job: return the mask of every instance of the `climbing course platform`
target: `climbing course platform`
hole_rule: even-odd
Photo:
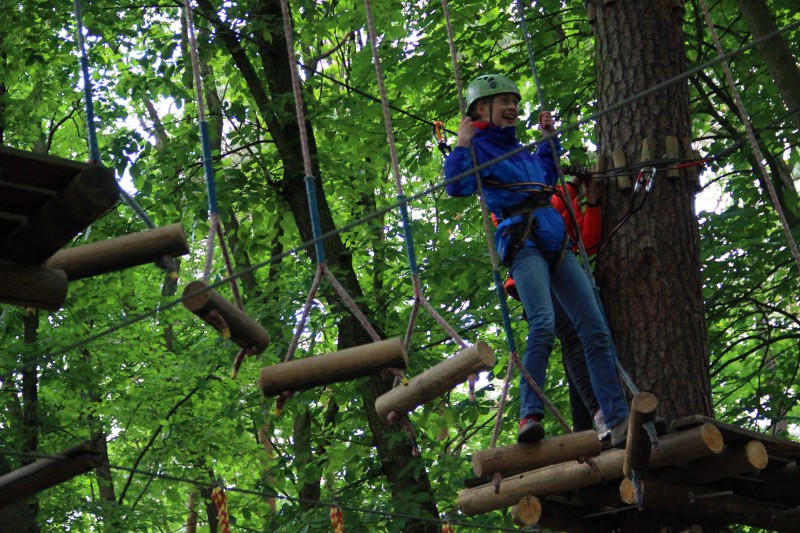
[[[742,524],[774,531],[796,531],[800,518],[800,481],[797,464],[800,453],[800,443],[741,428],[701,416],[694,416],[673,421],[670,432],[658,439],[659,449],[650,449],[648,469],[636,481],[624,475],[626,450],[613,449],[601,451],[600,446],[587,440],[587,432],[548,438],[536,444],[520,444],[477,452],[472,460],[477,479],[468,481],[458,498],[460,508],[468,516],[511,507],[514,523],[526,527],[536,525],[555,530],[580,531],[606,531],[618,527],[623,513],[637,513],[641,501],[642,507],[728,524]]]
[[[90,471],[100,464],[101,452],[105,435],[98,435],[83,443],[60,452],[52,457],[44,458],[22,467],[0,477],[0,508],[24,500],[37,493],[67,481],[77,476]]]
[[[117,203],[120,192],[112,169],[0,146],[0,302],[52,310],[58,309],[66,299],[68,281],[155,261],[164,256],[175,256],[188,253],[188,243],[179,224],[78,247],[61,250],[93,222]]]

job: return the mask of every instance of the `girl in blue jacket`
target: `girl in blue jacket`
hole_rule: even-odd
[[[550,202],[558,177],[552,146],[560,153],[560,142],[540,142],[532,155],[516,138],[516,124],[519,117],[520,93],[513,81],[501,75],[487,74],[479,77],[468,86],[466,93],[467,116],[459,124],[457,145],[445,161],[445,176],[448,181],[458,176],[464,176],[445,186],[450,196],[469,196],[477,191],[472,152],[477,166],[502,158],[479,172],[487,206],[498,220],[496,239],[498,254],[516,282],[520,298],[528,318],[529,330],[523,361],[525,367],[541,388],[545,382],[547,363],[555,341],[553,297],[557,298],[575,327],[582,343],[593,388],[608,427],[612,428],[612,445],[624,448],[627,431],[628,408],[617,377],[608,331],[588,280],[571,249],[563,219]],[[543,403],[523,377],[521,381],[521,418],[517,442],[534,442],[543,438]],[[549,112],[542,112],[538,120],[542,131],[553,130],[553,119]]]

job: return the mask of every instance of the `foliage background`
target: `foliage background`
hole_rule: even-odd
[[[42,530],[98,530],[121,522],[128,531],[177,531],[187,520],[187,500],[194,486],[157,475],[206,481],[218,475],[235,490],[228,493],[231,522],[242,531],[323,531],[329,529],[328,507],[295,502],[300,484],[321,479],[320,500],[383,513],[420,514],[416,493],[395,498],[381,470],[364,417],[358,381],[307,391],[292,398],[279,418],[254,384],[259,368],[282,360],[313,275],[313,262],[303,250],[269,261],[302,244],[281,188],[282,163],[240,72],[220,43],[213,17],[196,16],[206,81],[219,98],[218,106],[209,101],[212,123],[219,128],[218,193],[236,266],[264,265],[242,280],[247,312],[268,329],[274,341],[264,355],[247,360],[236,382],[227,377],[235,349],[178,306],[159,269],[143,267],[73,283],[65,309],[39,318],[35,343],[24,342],[25,308],[0,309],[1,447],[26,452],[34,435],[39,453],[52,453],[80,442],[102,427],[108,435],[116,503],[102,500],[97,477],[88,474],[39,495],[37,520]],[[753,429],[797,436],[800,347],[797,292],[798,274],[776,216],[758,180],[751,151],[746,145],[703,169],[703,197],[719,198],[715,210],[700,210],[707,321],[716,417]],[[181,284],[200,275],[208,223],[191,75],[179,5],[168,2],[144,6],[97,0],[84,3],[102,154],[158,225],[181,221],[190,237],[193,253],[181,260]],[[496,351],[501,363],[479,384],[474,404],[463,387],[419,409],[412,418],[423,454],[407,468],[428,471],[440,512],[457,516],[456,495],[471,472],[469,452],[488,446],[507,356],[480,217],[474,199],[449,199],[439,189],[412,202],[413,229],[425,295],[469,341],[486,340]],[[304,95],[316,139],[326,196],[339,227],[394,204],[395,196],[363,8],[358,2],[293,2],[297,54],[304,65]],[[87,157],[82,92],[76,52],[74,16],[66,6],[37,0],[24,0],[0,6],[0,115],[4,144],[84,161]],[[442,158],[432,141],[430,120],[443,120],[453,131],[458,121],[456,92],[440,3],[379,1],[374,6],[406,195],[419,194],[441,181]],[[594,112],[593,36],[581,1],[537,1],[526,14],[546,100],[564,126]],[[412,294],[398,211],[342,232],[374,322],[390,337],[405,334]],[[488,70],[507,73],[521,82],[527,115],[535,118],[539,106],[513,4],[466,1],[450,6],[464,81]],[[732,66],[763,148],[784,172],[781,198],[798,236],[797,127],[756,49],[736,56]],[[719,65],[690,78],[695,143],[703,154],[721,153],[744,136]],[[411,374],[417,374],[458,349],[424,312],[414,331]],[[336,350],[338,319],[324,294],[317,299],[299,356]],[[269,34],[252,14],[256,1],[214,2],[219,18],[236,31],[245,53]],[[711,2],[713,16],[728,51],[752,39],[735,1]],[[685,2],[686,40],[691,66],[716,57],[695,0]],[[78,245],[144,229],[122,204],[75,241]],[[401,531],[406,519],[372,512],[345,512],[348,530]],[[592,124],[562,138],[571,165],[591,164]],[[26,424],[22,367],[37,364],[37,416]],[[554,355],[547,392],[562,412],[568,411],[563,372]],[[800,19],[792,0],[767,2],[780,28]],[[513,440],[517,394],[513,384],[500,445]],[[493,528],[510,524],[505,512],[463,520]],[[303,445],[297,442],[296,422],[307,415],[312,425]],[[64,348],[122,323],[126,326],[74,349]],[[782,36],[796,55],[800,42],[795,28]],[[279,117],[287,95],[273,95],[270,104]],[[266,493],[288,497],[271,510]],[[537,132],[523,125],[519,136],[532,141]],[[515,320],[518,345],[524,341],[524,324]],[[225,275],[217,253],[215,280]],[[159,306],[164,310],[130,323]],[[11,468],[24,460],[10,455]]]

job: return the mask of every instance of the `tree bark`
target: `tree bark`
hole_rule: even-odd
[[[613,237],[597,260],[597,279],[621,362],[641,391],[653,392],[660,401],[659,413],[669,419],[693,413],[713,416],[710,392],[709,363],[700,271],[699,234],[694,208],[694,185],[686,174],[668,178],[663,170],[658,175],[643,207]],[[603,110],[632,98],[642,91],[684,71],[686,67],[682,28],[682,10],[662,2],[619,0],[598,6],[595,26],[598,105]],[[667,137],[685,138],[691,136],[688,90],[686,82],[680,82],[646,97],[633,100],[601,117],[597,125],[598,153],[610,160],[613,150],[624,152],[628,172],[639,161],[645,138],[654,139],[658,156],[667,153]],[[606,185],[603,219],[605,235],[629,209],[633,189],[620,189],[612,178]],[[659,525],[673,525],[681,519],[667,516],[656,517],[650,513],[637,513],[625,530],[650,530]],[[636,200],[641,201],[643,192],[639,192]]]

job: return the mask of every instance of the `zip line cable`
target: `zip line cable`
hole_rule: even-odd
[[[418,200],[463,178],[493,165],[524,150],[533,148],[536,143],[529,143],[452,178],[433,185],[420,192],[396,201],[389,205],[307,241],[289,250],[282,252],[233,274],[229,278],[236,278],[247,275],[267,266],[278,263],[284,258],[298,253],[323,241],[390,213],[400,206]],[[639,100],[675,83],[682,81],[701,71],[740,54],[754,47],[800,26],[799,20],[775,31],[765,35],[723,55],[696,66],[597,112],[544,135],[543,139],[576,129],[628,104]],[[77,341],[37,359],[26,362],[11,370],[2,371],[9,372],[53,361],[57,356],[89,344],[104,337],[180,304],[187,299],[227,283],[227,279],[211,283],[204,289],[171,301],[112,326],[98,333]]]

